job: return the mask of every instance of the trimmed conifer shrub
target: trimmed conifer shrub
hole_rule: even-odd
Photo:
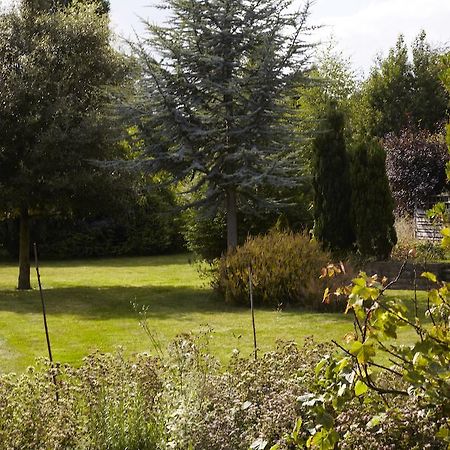
[[[314,158],[314,178],[313,182],[315,191],[314,200],[314,234],[324,248],[338,254],[352,249],[355,238],[350,216],[351,188],[349,174],[349,165],[344,136],[344,116],[334,103],[330,103],[318,134],[313,144]]]
[[[365,257],[374,257],[378,259],[387,259],[397,241],[393,213],[394,205],[385,168],[386,155],[381,146],[374,140],[369,140],[356,143],[351,152],[351,182],[352,186],[351,207],[351,216],[356,236],[356,243],[359,253]]]

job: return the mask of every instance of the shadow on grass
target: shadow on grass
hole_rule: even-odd
[[[139,310],[143,306],[148,307],[147,316],[162,319],[170,319],[176,316],[182,320],[184,315],[198,313],[223,314],[241,312],[248,310],[248,308],[227,304],[210,290],[183,286],[173,287],[158,286],[136,287],[80,287],[72,288],[62,288],[43,290],[48,315],[75,315],[88,319],[111,319],[136,317],[136,313],[131,303],[137,304]],[[42,311],[38,290],[24,292],[14,291],[0,291],[0,312],[9,312],[21,314],[38,314]],[[296,308],[290,308],[282,312],[287,316],[315,313],[313,311]],[[331,313],[323,312],[324,319],[328,316],[335,320],[350,321],[351,317],[342,313]],[[268,308],[257,308],[261,311],[275,311]]]
[[[131,257],[121,256],[108,258],[104,257],[93,258],[73,259],[64,260],[58,259],[41,259],[39,263],[42,269],[48,268],[67,268],[88,267],[92,266],[93,268],[100,267],[104,268],[113,267],[156,267],[176,265],[184,265],[194,261],[194,257],[187,253],[185,254],[163,255],[153,256]],[[0,258],[0,266],[7,268],[17,268],[17,261],[12,259]],[[32,264],[32,269],[34,272],[34,264]]]
[[[193,261],[193,256],[189,254],[174,254],[172,255],[144,256],[140,257],[128,257],[124,256],[107,258],[103,257],[83,259],[57,260],[43,260],[39,263],[43,268],[47,267],[68,268],[84,267],[87,266],[107,268],[108,267],[137,267],[141,266],[146,267],[161,267],[175,265],[184,265]]]

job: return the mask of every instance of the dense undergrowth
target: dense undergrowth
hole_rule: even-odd
[[[115,449],[144,450],[170,449],[221,450],[276,449],[283,450],[305,448],[303,443],[332,422],[338,449],[438,449],[446,447],[435,435],[445,419],[439,410],[426,409],[417,397],[391,396],[384,401],[374,392],[368,393],[363,400],[356,395],[348,398],[338,414],[321,407],[316,396],[326,393],[323,376],[315,369],[325,355],[331,355],[336,349],[329,344],[317,344],[308,339],[300,348],[293,343],[280,343],[275,351],[261,355],[259,359],[242,357],[237,350],[227,367],[221,367],[217,360],[208,354],[205,337],[183,335],[177,338],[160,358],[143,353],[130,359],[120,354],[94,354],[85,359],[82,367],[59,366],[53,369],[46,360],[20,375],[5,375],[0,380],[0,449]],[[322,448],[310,441],[309,448]]]

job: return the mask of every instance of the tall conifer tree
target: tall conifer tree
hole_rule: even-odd
[[[385,168],[385,152],[375,139],[366,138],[355,145],[351,152],[352,209],[352,221],[356,236],[356,242],[358,250],[364,257],[373,257],[383,260],[388,258],[397,239],[394,223],[395,219],[393,213],[394,205]]]
[[[314,234],[324,247],[338,253],[346,252],[352,248],[355,238],[350,218],[351,196],[351,188],[349,174],[349,164],[344,136],[344,115],[332,101],[328,107],[319,132],[313,143],[313,154],[314,162],[313,166],[314,178],[313,182],[315,191],[314,198]]]
[[[286,118],[289,105],[281,100],[303,79],[311,46],[305,41],[306,25],[309,3],[300,12],[288,12],[293,0],[168,0],[163,6],[171,9],[171,15],[167,26],[148,25],[149,37],[134,47],[142,63],[143,80],[141,128],[152,143],[147,145],[147,159],[143,164],[150,171],[168,170],[178,180],[190,178],[192,182],[192,191],[203,192],[201,203],[213,208],[224,204],[226,212],[228,249],[233,249],[237,244],[237,214],[240,198],[249,197],[261,201],[261,188],[269,186],[286,187],[298,183],[299,165],[291,123]]]

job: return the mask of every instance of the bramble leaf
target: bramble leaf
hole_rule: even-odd
[[[367,384],[360,380],[358,380],[355,385],[354,391],[356,396],[360,396],[364,394],[368,391],[368,387]]]
[[[430,272],[423,272],[421,275],[421,277],[426,278],[431,281],[435,283],[437,282],[437,280],[436,275]]]

